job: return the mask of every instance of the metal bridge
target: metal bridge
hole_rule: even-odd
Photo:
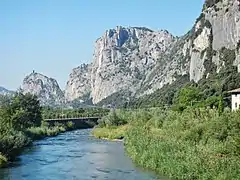
[[[69,122],[71,122],[78,126],[81,126],[91,128],[98,124],[98,120],[102,118],[100,117],[78,117],[74,118],[62,118],[48,119],[44,119],[44,121],[48,123],[50,125],[55,125],[57,123],[61,124],[65,124]]]

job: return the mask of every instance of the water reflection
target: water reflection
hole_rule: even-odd
[[[27,148],[24,153],[20,157],[20,161],[13,166],[5,169],[0,169],[0,179],[5,180],[70,180],[91,180],[95,179],[100,180],[120,180],[124,179],[131,180],[149,180],[156,179],[154,175],[138,170],[140,169],[135,168],[131,161],[124,153],[122,142],[109,142],[95,139],[89,136],[89,130],[79,130],[77,131],[69,132],[53,138],[48,138],[44,140],[36,142],[33,147]]]

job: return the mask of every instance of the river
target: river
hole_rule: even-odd
[[[0,179],[3,180],[96,180],[153,180],[158,179],[152,173],[143,171],[140,169],[135,167],[131,161],[124,152],[123,142],[112,142],[96,139],[90,135],[90,130],[78,130],[76,131],[68,132],[57,136],[34,142],[33,146],[26,148],[18,160],[9,167],[4,169],[0,169]]]

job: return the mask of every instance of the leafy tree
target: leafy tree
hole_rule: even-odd
[[[11,118],[12,122],[21,128],[25,128],[33,126],[40,126],[41,124],[42,119],[40,103],[36,96],[29,93],[25,94],[18,92],[13,99],[13,100],[10,105],[10,109],[12,116]]]
[[[202,99],[202,94],[200,94],[200,92],[199,88],[198,88],[194,86],[187,86],[181,89],[180,90],[176,95],[174,99],[174,103],[182,106],[184,110],[187,106],[192,106],[197,103]]]

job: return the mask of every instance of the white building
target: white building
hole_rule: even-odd
[[[237,89],[235,89],[228,92],[231,93],[231,97],[232,101],[231,100],[232,104],[232,111],[234,111],[240,108],[240,88]]]

